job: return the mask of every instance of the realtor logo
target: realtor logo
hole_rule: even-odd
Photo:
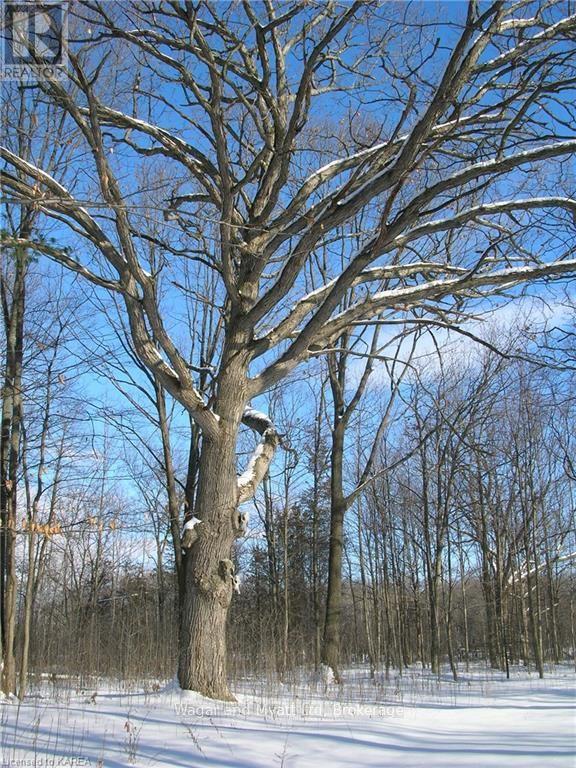
[[[1,7],[2,40],[1,75],[2,79],[19,80],[31,80],[59,78],[64,75],[67,61],[67,15],[65,2],[2,2]]]

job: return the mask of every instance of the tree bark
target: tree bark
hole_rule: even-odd
[[[184,576],[185,582],[182,609],[179,672],[179,681],[182,688],[194,690],[212,698],[234,700],[228,689],[227,676],[225,628],[233,587],[230,555],[235,536],[232,520],[236,507],[235,436],[229,433],[219,440],[204,439],[201,466],[195,510],[196,516],[203,521],[198,527],[198,539],[184,558]]]
[[[16,551],[17,487],[20,453],[20,439],[22,408],[22,370],[25,294],[25,279],[27,267],[27,255],[25,249],[17,248],[14,254],[14,279],[12,289],[12,303],[9,310],[6,298],[6,285],[2,283],[3,303],[5,310],[6,350],[6,368],[3,394],[0,462],[0,583],[1,594],[0,613],[2,636],[2,690],[6,693],[16,693],[16,666],[14,650],[17,604]]]
[[[333,431],[331,457],[331,518],[329,548],[328,581],[326,605],[326,612],[321,659],[322,663],[330,667],[337,682],[341,681],[340,668],[340,620],[342,604],[342,561],[344,526],[344,518],[346,510],[346,502],[342,495],[343,477],[343,462],[345,423],[336,416],[336,421]]]
[[[236,449],[237,437],[248,397],[247,388],[247,356],[237,354],[239,340],[231,333],[226,346],[218,386],[215,410],[219,418],[219,430],[216,436],[205,435],[202,443],[198,484],[194,504],[194,514],[203,522],[194,528],[198,537],[183,557],[184,585],[182,599],[180,637],[179,680],[181,688],[193,690],[212,698],[231,701],[235,700],[227,686],[226,623],[234,587],[234,565],[230,559],[235,538],[246,533],[237,511],[240,494],[239,482],[236,471]],[[255,473],[262,468],[254,466]]]

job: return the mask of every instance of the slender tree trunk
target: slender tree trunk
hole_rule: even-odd
[[[320,666],[322,647],[321,605],[320,586],[320,565],[319,536],[320,510],[320,492],[321,472],[320,467],[322,414],[324,398],[324,391],[322,386],[321,390],[319,407],[315,415],[314,438],[313,472],[312,525],[312,588],[314,623],[314,665],[316,672]]]
[[[331,499],[328,580],[326,602],[326,611],[321,659],[323,663],[332,669],[336,681],[341,683],[340,664],[340,620],[342,604],[342,560],[346,504],[343,492],[343,465],[345,430],[346,424],[339,413],[343,405],[335,392],[334,397],[335,418],[332,433],[331,462]]]
[[[21,701],[24,699],[26,693],[28,672],[30,643],[32,620],[32,612],[34,592],[35,547],[35,535],[33,531],[28,532],[28,571],[26,583],[24,605],[24,618],[22,630],[22,652],[19,678],[18,695]]]
[[[265,515],[264,521],[267,553],[267,574],[269,587],[272,599],[272,619],[275,665],[277,673],[282,674],[282,662],[279,639],[280,633],[279,613],[280,597],[280,575],[277,560],[277,547],[274,520],[274,509],[269,479],[263,483]]]
[[[6,626],[7,605],[6,601],[8,576],[11,562],[9,555],[11,494],[12,487],[9,471],[10,445],[10,438],[12,419],[12,397],[8,373],[5,378],[5,383],[2,402],[2,436],[0,454],[0,591],[0,639],[2,651],[2,671],[12,664],[13,649],[7,645]],[[2,690],[6,693],[12,692],[10,686],[6,687],[6,675],[2,674]]]
[[[557,615],[558,595],[555,589],[554,568],[554,563],[549,549],[547,547],[544,554],[545,560],[547,595],[549,604],[549,609],[547,615],[549,622],[549,640],[552,652],[552,658],[555,664],[560,663],[560,646]],[[547,540],[549,537],[549,524],[547,515],[543,514],[542,519],[544,535]]]
[[[362,610],[365,634],[370,665],[371,678],[375,675],[377,664],[373,639],[373,634],[369,612],[368,588],[367,585],[363,543],[362,538],[361,512],[359,507],[358,516],[358,524],[357,529],[359,562],[362,594]]]
[[[522,621],[522,654],[524,666],[529,667],[530,660],[529,641],[530,635],[528,623],[528,608],[524,590],[525,588],[521,580],[519,583],[520,597],[520,609]]]
[[[576,647],[576,616],[575,603],[576,599],[573,592],[570,597],[570,630],[571,644],[573,656],[574,666],[576,672],[576,655],[575,651]]]
[[[352,606],[354,625],[354,646],[357,650],[360,646],[360,642],[359,621],[358,616],[359,610],[358,605],[358,601],[353,574],[353,569],[351,560],[347,551],[345,551],[347,570],[348,583],[352,602]]]
[[[6,284],[2,283],[7,348],[2,411],[0,462],[0,561],[1,593],[0,614],[2,634],[3,667],[2,674],[2,690],[6,693],[14,693],[16,685],[16,665],[14,651],[17,604],[16,553],[17,486],[20,450],[20,442],[22,407],[22,373],[26,262],[27,256],[24,250],[16,249],[14,256],[14,278],[12,290],[12,303],[9,311],[6,299]]]
[[[289,598],[290,592],[290,579],[288,549],[288,523],[289,511],[287,499],[284,504],[283,521],[283,612],[282,635],[282,675],[285,676],[288,668],[289,624],[290,626],[290,602]]]
[[[446,586],[447,593],[446,594],[445,619],[447,649],[450,667],[454,681],[456,681],[458,677],[457,667],[455,661],[453,646],[452,626],[453,608],[452,610],[453,596],[452,563],[451,558],[451,551],[450,542],[448,542],[447,551],[447,570],[448,580]]]
[[[463,624],[464,656],[465,666],[467,673],[469,670],[469,656],[470,652],[469,635],[469,626],[466,581],[464,554],[461,528],[459,523],[457,529],[457,541],[459,565],[459,571],[461,591]]]
[[[340,665],[340,622],[342,603],[342,548],[344,513],[344,506],[333,505],[331,515],[330,547],[329,552],[329,571],[326,612],[322,651],[322,662],[331,668],[337,681],[341,682]]]
[[[437,570],[439,564],[437,560],[434,567],[434,575],[429,581],[429,591],[430,633],[430,654],[431,670],[436,674],[440,674],[440,640],[439,635],[440,631],[439,612],[438,598],[439,590],[439,580]]]
[[[543,648],[540,592],[539,571],[536,551],[535,548],[533,552],[535,567],[533,576],[531,574],[529,565],[526,583],[528,594],[529,618],[529,623],[534,659],[540,678],[544,678]]]
[[[156,379],[154,383],[157,409],[162,445],[165,479],[167,497],[168,503],[169,523],[174,553],[177,580],[180,600],[183,589],[182,582],[182,549],[180,543],[180,527],[178,494],[176,488],[176,478],[173,463],[169,429],[169,425],[166,407],[166,397],[163,389]],[[193,507],[189,504],[189,511],[191,516]],[[190,493],[194,492],[192,487]]]

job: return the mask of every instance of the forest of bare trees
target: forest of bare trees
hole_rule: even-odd
[[[306,2],[80,2],[70,4],[67,73],[29,83],[3,82],[2,203],[2,441],[0,453],[0,563],[2,690],[24,696],[31,676],[45,672],[147,678],[178,676],[180,686],[219,699],[233,699],[228,678],[260,672],[282,679],[304,666],[345,681],[349,664],[368,664],[373,673],[420,664],[439,674],[444,666],[455,677],[479,660],[509,674],[512,665],[531,665],[543,677],[547,664],[574,658],[576,645],[575,412],[575,150],[576,18],[569,2],[460,3],[451,20],[440,18],[434,3]]]
[[[234,554],[241,580],[230,615],[229,662],[232,677],[264,672],[272,679],[289,677],[295,670],[320,668],[324,653],[334,465],[342,467],[344,495],[353,496],[343,524],[342,574],[337,669],[364,662],[375,672],[421,664],[437,672],[448,663],[454,676],[480,660],[508,672],[511,665],[526,665],[544,674],[545,664],[574,658],[576,623],[574,497],[574,424],[573,372],[545,366],[533,358],[525,335],[535,326],[525,322],[521,335],[507,327],[491,330],[502,346],[498,352],[475,343],[468,350],[460,342],[417,355],[398,389],[390,373],[378,370],[362,394],[361,406],[349,424],[343,455],[334,461],[333,397],[331,383],[335,365],[320,363],[306,378],[271,398],[278,430],[291,434],[289,449],[280,454],[256,497],[248,519],[248,536]],[[148,431],[140,399],[119,395],[98,426],[100,402],[86,397],[85,382],[67,377],[103,364],[93,350],[79,362],[70,325],[83,325],[82,310],[56,295],[47,298],[32,265],[23,360],[25,402],[19,482],[24,493],[15,529],[16,546],[15,665],[21,695],[26,689],[26,674],[63,672],[84,676],[111,675],[131,679],[172,676],[178,653],[178,585],[170,528],[172,504],[183,515],[188,456],[177,438],[174,458],[175,489],[166,483],[164,449],[159,418]],[[367,458],[373,455],[375,482],[360,487]],[[365,368],[351,365],[356,391]]]

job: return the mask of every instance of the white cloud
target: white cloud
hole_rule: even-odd
[[[475,317],[460,324],[461,329],[498,347],[498,335],[503,338],[514,331],[529,328],[536,332],[568,322],[571,312],[565,297],[553,296],[549,299],[536,296],[527,296],[505,302],[476,313]],[[433,368],[440,365],[439,350],[444,358],[462,357],[473,364],[474,360],[485,348],[482,343],[462,333],[441,327],[429,326],[417,340],[411,360],[413,366]],[[401,342],[395,339],[402,326],[394,325],[381,330],[382,347],[389,342],[382,354],[391,359],[398,353],[399,361],[408,361],[412,349],[413,337]],[[390,384],[389,366],[382,362],[376,362],[370,382],[370,389],[377,389]],[[356,357],[349,370],[348,383],[350,390],[357,385],[366,361]]]

